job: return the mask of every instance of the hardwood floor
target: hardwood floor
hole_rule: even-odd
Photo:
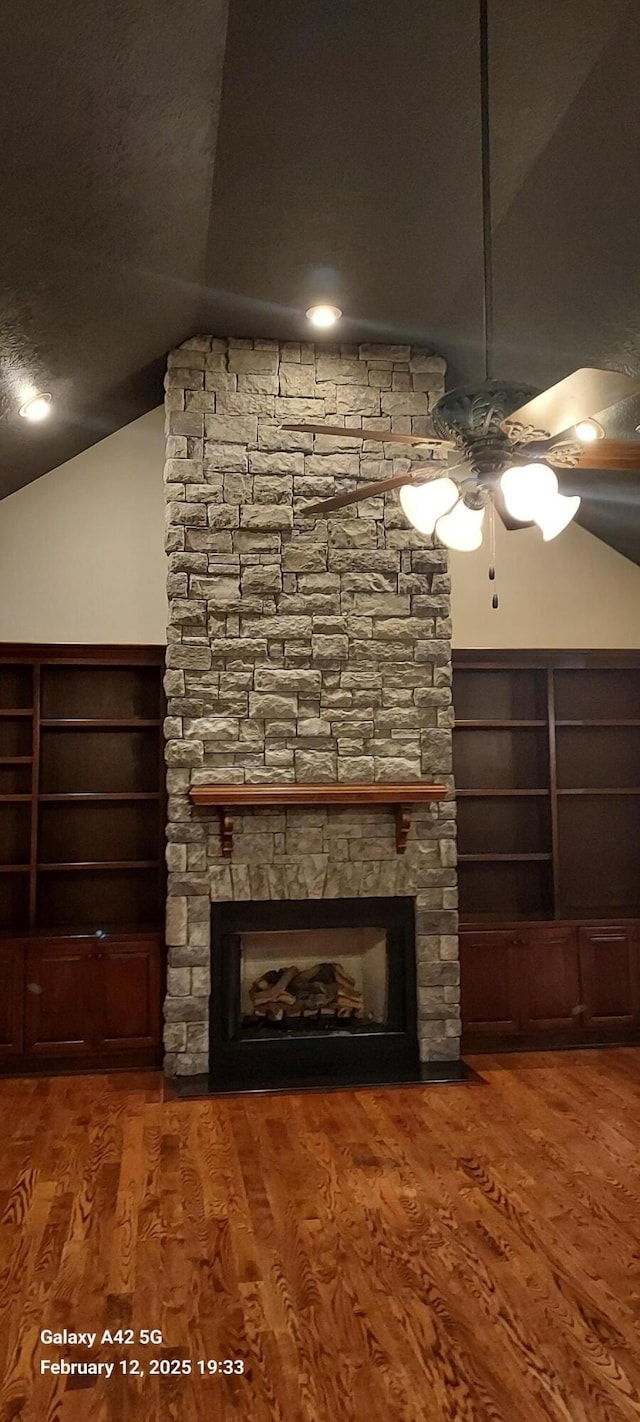
[[[484,1081],[459,1086],[164,1102],[159,1077],[122,1075],[0,1082],[0,1422],[171,1422],[175,1419],[268,1422],[596,1422],[640,1419],[640,1049],[474,1059]],[[150,1360],[240,1360],[245,1376],[152,1376]],[[40,1373],[41,1360],[114,1361],[112,1377]],[[162,1344],[109,1346],[101,1341],[103,1329],[161,1329]],[[40,1330],[97,1332],[96,1346],[43,1344]],[[125,1375],[119,1362],[138,1358],[145,1376]]]

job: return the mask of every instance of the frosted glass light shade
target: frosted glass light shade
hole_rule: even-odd
[[[419,532],[425,534],[433,534],[437,519],[451,509],[459,497],[459,490],[454,481],[447,477],[435,479],[420,485],[405,485],[400,488],[399,498],[403,511],[408,519]]]
[[[458,551],[473,551],[482,545],[482,528],[486,508],[475,509],[469,508],[461,498],[453,509],[438,519],[436,527],[437,537],[449,548]]]
[[[558,496],[558,480],[552,469],[540,462],[508,469],[502,476],[500,482],[507,509],[513,518],[524,523],[537,521],[547,503]]]
[[[549,501],[542,512],[536,520],[542,532],[544,541],[550,541],[563,531],[575,516],[581,503],[580,496],[565,496],[557,494],[555,498]]]

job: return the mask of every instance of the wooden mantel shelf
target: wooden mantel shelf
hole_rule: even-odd
[[[215,807],[219,810],[222,853],[224,857],[230,857],[233,849],[233,824],[232,809],[246,809],[263,807],[328,806],[355,806],[388,805],[394,810],[396,833],[396,850],[400,854],[405,852],[410,823],[412,805],[443,799],[447,792],[445,785],[416,783],[336,784],[321,783],[240,785],[221,784],[193,786],[189,792],[192,804],[198,808]]]

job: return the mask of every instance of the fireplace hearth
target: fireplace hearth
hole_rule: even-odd
[[[416,1015],[414,904],[410,897],[386,897],[276,902],[258,901],[215,904],[212,909],[212,923],[210,1079],[212,1087],[235,1084],[238,1088],[269,1085],[298,1086],[322,1077],[343,1084],[402,1076],[415,1080],[419,1062]]]

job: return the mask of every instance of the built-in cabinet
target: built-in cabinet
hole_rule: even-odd
[[[159,938],[140,936],[129,938],[113,935],[107,940],[84,938],[63,938],[15,945],[17,958],[22,957],[24,980],[24,1052],[34,1058],[89,1056],[117,1059],[121,1056],[153,1050],[159,1042],[161,998],[161,955]]]
[[[458,803],[461,981],[463,1045],[466,1049],[640,1040],[639,964],[640,954],[640,656],[632,653],[458,653],[454,656],[454,765]]]
[[[163,695],[162,682],[163,649],[152,647],[38,647],[9,645],[0,648],[0,1063],[4,1070],[77,1068],[103,1064],[154,1065],[159,1061],[164,963],[161,928],[164,893],[164,810],[162,740]]]
[[[516,923],[508,928],[474,930],[462,927],[460,944],[463,1025],[466,1049],[478,1049],[488,1045],[537,1045],[543,1038],[550,1044],[591,1044],[622,1039],[621,1035],[640,1028],[640,997],[638,989],[638,959],[640,952],[640,930],[634,926],[596,926],[560,925],[549,927]]]

